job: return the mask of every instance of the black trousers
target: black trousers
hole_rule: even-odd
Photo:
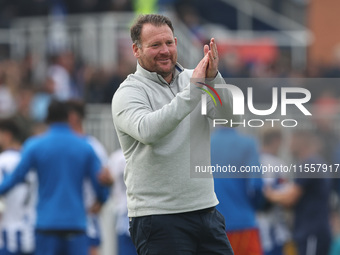
[[[233,255],[233,251],[226,235],[224,217],[214,208],[209,208],[203,210],[185,213],[147,216],[130,218],[130,233],[133,242],[139,255],[228,255]]]
[[[319,230],[321,231],[317,234],[312,234],[304,239],[296,240],[295,241],[299,254],[304,255],[320,255],[329,254],[331,243],[332,238],[330,233],[329,231],[325,231]]]

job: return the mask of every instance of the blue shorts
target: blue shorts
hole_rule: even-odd
[[[225,221],[223,216],[214,207],[206,209],[192,212],[173,214],[147,216],[131,218],[130,225],[130,229],[131,237],[139,255],[202,255],[233,255],[233,251],[230,244],[225,231]]]
[[[46,233],[38,231],[36,233],[36,248],[35,255],[61,255],[59,254],[68,255],[88,255],[88,247],[89,249],[87,237],[85,233],[56,234]]]

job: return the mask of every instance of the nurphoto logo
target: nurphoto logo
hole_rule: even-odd
[[[201,82],[197,82],[197,83],[205,86],[211,90],[217,97],[222,107],[222,105],[223,105],[220,97],[216,90],[211,86],[205,83]],[[208,94],[212,99],[216,107],[217,104],[215,99],[213,95],[209,90],[199,87],[196,88],[200,89]],[[205,110],[205,114],[201,113],[204,115],[206,115],[206,109]],[[205,93],[204,95],[206,95]],[[206,107],[206,105],[204,106]],[[206,102],[206,99],[205,100]]]
[[[272,87],[272,91],[271,106],[266,109],[259,109],[255,108],[253,91],[253,87],[247,87],[247,100],[245,100],[245,96],[242,90],[237,86],[230,84],[217,84],[213,87],[201,82],[196,82],[203,85],[204,85],[214,93],[222,105],[221,96],[217,93],[216,89],[227,89],[231,93],[232,99],[233,115],[245,115],[245,107],[247,107],[250,113],[256,116],[269,116],[275,112],[279,107],[281,116],[287,116],[287,105],[293,105],[305,116],[312,116],[311,112],[304,105],[309,102],[311,98],[311,92],[305,88],[297,87]],[[277,123],[284,127],[296,127],[299,122],[295,119],[264,118],[266,119],[261,118],[253,119],[243,119],[242,121],[234,122],[228,119],[213,119],[213,127],[220,125],[224,125],[228,124],[232,127],[237,125],[247,127],[260,127],[264,126],[265,122],[269,122],[273,128]],[[207,94],[210,96],[216,107],[217,103],[212,93],[206,89],[199,88],[207,93],[202,94],[201,107],[201,115],[207,115]],[[280,99],[280,108],[279,106],[279,94],[281,95]],[[290,97],[293,93],[295,97]],[[295,96],[299,94],[299,99]]]

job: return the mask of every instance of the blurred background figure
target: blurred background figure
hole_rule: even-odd
[[[295,181],[277,189],[267,186],[265,190],[266,197],[271,201],[287,207],[292,207],[294,211],[293,238],[299,254],[318,255],[328,254],[331,242],[330,215],[330,204],[331,181],[327,178],[315,178],[315,174],[308,178],[305,173],[299,173]],[[291,140],[291,153],[295,159],[297,164],[309,167],[313,164],[322,164],[326,161],[320,156],[319,149],[319,143],[317,137],[310,130],[294,131]]]
[[[93,186],[96,192],[96,198],[98,203],[104,203],[107,197],[107,192],[99,184],[98,175],[101,168],[100,162],[90,145],[73,133],[67,123],[68,117],[68,108],[66,104],[58,101],[53,101],[48,108],[47,122],[49,123],[49,129],[41,135],[29,139],[24,145],[21,159],[11,174],[5,177],[0,186],[0,193],[5,194],[24,180],[30,170],[34,170],[37,174],[38,184],[37,216],[35,225],[36,255],[48,255],[63,254],[67,255],[80,254],[88,254],[88,242],[85,235],[86,223],[86,216],[83,195],[83,182],[85,178],[90,178]]]
[[[109,168],[111,173],[114,178],[115,182],[114,187],[112,193],[115,207],[114,209],[116,222],[115,220],[117,239],[117,255],[137,255],[136,249],[131,239],[129,229],[129,222],[127,204],[126,186],[124,180],[124,171],[126,163],[124,155],[120,148],[112,153],[109,159]]]
[[[263,250],[265,255],[284,255],[284,247],[290,239],[290,234],[284,208],[280,206],[272,204],[270,201],[266,201],[266,202],[262,209],[257,213],[257,219],[259,226]],[[261,164],[269,169],[286,165],[283,160],[279,156],[282,145],[283,134],[279,128],[265,127],[261,133],[261,138],[262,150],[260,158]],[[288,181],[282,172],[269,171],[263,175],[264,187],[270,186],[274,189],[279,188],[280,186]]]
[[[16,106],[15,99],[13,94],[13,90],[11,88],[9,82],[10,78],[9,71],[8,73],[9,66],[8,65],[9,61],[0,62],[0,116],[4,117],[8,117],[13,114],[14,114],[16,110]]]
[[[338,99],[334,96],[334,92],[331,88],[327,90],[323,91],[319,98],[315,101],[314,106],[313,119],[316,126],[316,134],[319,139],[320,147],[320,153],[324,160],[329,164],[334,163],[339,163],[340,161],[335,162],[333,158],[337,147],[340,141],[336,130],[334,130],[335,120],[339,112],[338,103]]]
[[[94,137],[86,134],[83,126],[83,122],[85,118],[85,106],[83,102],[78,100],[71,100],[67,102],[68,108],[68,122],[71,127],[78,135],[82,137],[90,144],[100,160],[101,164],[102,171],[99,176],[99,181],[100,179],[102,185],[106,185],[109,186],[113,184],[113,180],[109,172],[108,168],[108,158],[106,150],[102,144]],[[87,212],[87,228],[86,232],[89,244],[89,255],[99,255],[99,247],[101,243],[101,230],[98,215],[101,209],[102,205],[96,201],[96,196],[94,188],[91,185],[90,179],[85,179],[84,184],[84,193],[85,205]]]
[[[32,99],[34,95],[34,91],[29,85],[21,88],[21,86],[16,96],[17,111],[16,112],[13,116],[20,129],[23,141],[33,135],[36,131],[35,129],[36,121],[33,120],[31,116],[31,105]]]
[[[3,197],[4,208],[0,217],[0,255],[34,255],[35,240],[34,235],[35,213],[36,191],[37,184],[36,181],[36,176],[34,172],[30,172],[23,181],[14,188]],[[2,150],[0,154],[0,182],[2,182],[7,176],[11,174],[19,162],[21,157],[21,144],[22,134],[20,133],[20,129],[13,119],[2,119],[0,122],[0,146]]]
[[[49,79],[53,82],[52,89],[55,99],[60,100],[66,100],[78,98],[81,98],[82,94],[82,88],[76,78],[75,62],[73,54],[69,51],[63,50],[63,51],[55,53],[51,57],[51,64],[48,70],[48,75]]]
[[[262,184],[261,178],[252,178],[251,174],[238,176],[233,176],[227,173],[215,174],[215,191],[219,202],[217,208],[225,218],[226,224],[226,231],[235,255],[247,255],[251,254],[258,255],[263,255],[258,227],[256,223],[255,211],[257,207],[261,205],[262,195],[261,196]],[[216,165],[223,166],[236,166],[236,170],[240,170],[242,166],[260,166],[258,146],[253,138],[240,134],[237,130],[229,128],[222,128],[217,130],[212,134],[211,141],[211,162],[212,166]]]

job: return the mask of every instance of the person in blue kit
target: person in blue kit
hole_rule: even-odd
[[[318,255],[324,255],[329,253],[331,242],[330,213],[330,207],[331,181],[329,173],[321,171],[317,172],[313,172],[297,173],[293,182],[281,187],[280,189],[274,189],[270,187],[266,187],[265,192],[265,196],[271,201],[287,207],[292,207],[294,212],[293,235],[293,239],[299,254]],[[291,154],[296,161],[298,166],[304,166],[306,171],[310,168],[318,166],[318,164],[326,165],[325,160],[320,156],[319,145],[319,141],[315,134],[307,130],[298,130],[293,133],[290,146]]]
[[[263,254],[255,216],[255,208],[261,204],[262,198],[261,192],[262,188],[262,180],[259,178],[250,178],[253,176],[239,175],[233,175],[226,173],[219,173],[214,175],[215,190],[217,197],[220,202],[216,207],[222,214],[225,218],[226,222],[226,231],[231,245],[235,254],[240,255],[249,255],[247,254],[259,255]],[[229,128],[219,128],[211,135],[211,162],[212,166],[225,166],[236,167],[237,171],[246,166],[260,166],[258,147],[256,141],[250,137],[240,134],[237,130]]]
[[[103,204],[107,197],[107,190],[100,186],[98,180],[98,174],[101,169],[101,164],[91,146],[83,139],[71,131],[67,123],[68,115],[68,111],[66,103],[56,101],[52,101],[48,109],[47,121],[50,126],[46,132],[38,136],[32,137],[25,142],[22,152],[22,157],[16,168],[11,175],[6,177],[0,186],[0,194],[4,194],[17,184],[23,181],[26,174],[31,170],[36,171],[39,185],[38,189],[37,216],[35,228],[36,234],[36,255],[84,255],[88,254],[88,247],[86,235],[86,215],[83,197],[83,182],[86,177],[90,179],[96,193],[97,200]]]
[[[108,158],[106,150],[104,146],[100,142],[100,141],[93,136],[86,134],[83,123],[86,115],[85,103],[79,100],[67,100],[68,110],[68,122],[73,131],[80,137],[84,139],[88,143],[89,143],[100,160],[102,166],[102,170],[99,175],[99,180],[101,184],[107,186],[108,192],[110,191],[109,187],[113,184],[114,181],[109,171],[107,166]],[[102,242],[101,233],[101,228],[98,214],[101,210],[101,204],[97,204],[95,193],[88,178],[84,181],[84,201],[87,213],[87,229],[86,233],[88,238],[89,248],[89,255],[98,255],[99,253],[100,246]]]

